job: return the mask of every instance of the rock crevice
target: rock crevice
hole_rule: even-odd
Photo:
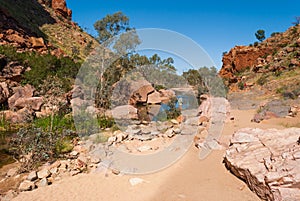
[[[230,146],[227,150],[224,160],[225,166],[235,175],[245,181],[251,190],[255,192],[261,199],[270,201],[293,200],[300,200],[300,189],[296,187],[300,180],[300,156],[300,146],[296,143],[300,135],[300,128],[291,128],[283,130],[270,129],[266,130],[249,128],[245,128],[239,130],[233,135]]]

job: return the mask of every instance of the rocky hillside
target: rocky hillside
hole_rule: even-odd
[[[71,21],[72,17],[72,11],[67,8],[65,0],[26,0],[28,1],[16,0],[12,1],[8,0],[1,0],[0,13],[0,45],[12,45],[18,48],[19,51],[37,51],[41,53],[47,53],[50,51],[52,55],[61,56],[76,56],[82,59],[86,57],[91,49],[97,44],[96,40],[88,34],[83,31],[77,24]]]
[[[46,115],[55,108],[57,110],[63,105],[68,103],[67,97],[72,87],[73,81],[82,62],[98,44],[94,38],[85,32],[74,22],[72,22],[72,11],[68,9],[65,0],[0,0],[0,107],[1,111],[0,115],[11,122],[16,123],[27,121],[36,116],[42,116]]]
[[[248,46],[236,46],[223,56],[223,66],[219,73],[221,77],[223,77],[227,86],[229,86],[231,91],[236,91],[254,88],[260,90],[266,91],[267,94],[274,96],[285,96],[291,98],[297,97],[300,93],[300,86],[299,88],[300,80],[300,31],[300,25],[290,27],[286,32],[280,33],[273,33],[271,37],[260,43],[255,43]]]

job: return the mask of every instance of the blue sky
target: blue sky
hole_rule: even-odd
[[[222,53],[229,50],[236,45],[247,45],[256,41],[254,34],[258,29],[264,29],[267,37],[274,32],[282,32],[291,26],[295,16],[300,16],[300,0],[264,0],[254,0],[250,1],[236,0],[219,1],[215,0],[202,1],[190,0],[178,1],[180,0],[153,0],[149,1],[137,0],[87,0],[83,2],[77,1],[67,0],[67,6],[73,10],[73,20],[90,33],[95,34],[93,27],[94,22],[114,12],[121,11],[130,18],[130,25],[136,29],[147,28],[157,28],[168,29],[184,35],[190,38],[199,44],[212,58],[218,70],[221,66]]]

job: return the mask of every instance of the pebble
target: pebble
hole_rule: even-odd
[[[135,178],[130,178],[129,181],[132,186],[135,186],[144,182],[146,181],[140,178],[135,177],[137,178]]]

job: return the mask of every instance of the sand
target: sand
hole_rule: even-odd
[[[208,157],[203,160],[198,159],[199,150],[192,146],[184,156],[176,163],[170,167],[156,173],[145,175],[114,175],[110,173],[107,175],[103,172],[84,174],[60,180],[52,185],[28,192],[21,192],[13,201],[32,201],[36,200],[41,201],[69,200],[76,201],[168,201],[256,201],[260,200],[254,193],[249,190],[245,183],[234,176],[225,168],[222,162],[225,150],[213,151]],[[245,111],[233,110],[231,114],[235,117],[235,121],[228,121],[225,125],[223,133],[220,140],[223,144],[228,146],[230,137],[238,129],[244,127],[275,128],[284,128],[284,124],[292,120],[284,118],[273,120],[266,120],[259,124],[250,122],[255,111],[251,110]],[[133,186],[129,183],[129,179],[136,177],[143,179],[143,183]]]

